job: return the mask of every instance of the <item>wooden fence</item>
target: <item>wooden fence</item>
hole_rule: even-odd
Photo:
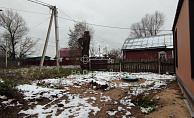
[[[163,59],[162,60],[156,59],[132,59],[126,60],[128,59],[120,60],[111,60],[111,61],[107,59],[105,62],[105,60],[101,61],[102,60],[96,61],[98,60],[92,61],[91,59],[90,64],[90,70],[100,70],[115,71],[132,72],[148,72],[161,73],[165,73],[167,72],[173,74],[174,72],[174,59],[167,59],[169,60]]]

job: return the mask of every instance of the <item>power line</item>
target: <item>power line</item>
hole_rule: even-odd
[[[125,27],[120,27],[114,26],[104,25],[91,23],[87,23],[85,24],[96,26],[108,28],[118,29],[129,30],[127,29],[135,30],[133,28]],[[69,21],[77,22],[81,22],[79,21],[77,21],[75,20],[65,13],[58,9],[58,10],[71,19],[60,17],[58,17]],[[157,30],[160,31],[173,31],[171,30]],[[141,30],[150,30],[148,29],[138,29]]]
[[[89,25],[101,27],[114,29],[129,30],[130,29],[131,30],[135,30],[133,28],[123,27],[112,26],[106,25],[97,24],[91,23],[85,23]],[[1,8],[9,9],[19,11],[33,13],[38,14],[49,15],[51,14],[48,14],[36,12],[23,10],[15,9],[3,7],[0,7]],[[59,17],[59,18],[70,21],[75,22],[81,22],[76,20],[75,20],[71,18],[71,17],[60,10],[58,8],[59,11],[65,15],[70,18],[70,19],[62,17]],[[160,31],[173,31],[171,30],[157,30]],[[138,29],[141,30],[149,30],[147,29]]]
[[[107,41],[106,40],[95,33],[93,34],[97,36],[98,36],[98,37],[106,42],[114,47],[118,47],[116,46],[111,43]]]
[[[30,0],[28,0],[28,1],[36,3],[41,5],[46,6],[50,8],[52,7],[52,5],[45,3],[41,1],[35,0],[36,1]]]
[[[10,8],[4,7],[0,7],[1,8],[13,10],[18,11],[31,13],[44,15],[49,15],[51,14],[42,13],[38,12],[30,11],[23,10]]]
[[[44,41],[46,40],[35,37],[32,37],[30,38],[38,39]],[[50,41],[47,41],[50,43],[54,43],[55,45],[56,42],[48,40]],[[67,44],[61,43],[59,44],[61,45],[65,45]]]
[[[107,28],[116,29],[127,30],[131,29],[129,30],[135,30],[133,28],[121,27],[113,26],[103,25],[91,23],[86,23],[86,24],[94,26],[102,27]],[[62,17],[59,17],[59,18],[70,21],[76,22],[80,22],[81,21],[77,21],[75,20]],[[171,30],[157,30],[160,31],[173,31]],[[138,29],[141,30],[149,30],[147,29]]]
[[[50,18],[49,16],[48,18],[43,21],[40,23],[36,25],[29,29],[30,30],[31,30],[42,24]]]
[[[0,7],[1,8],[9,9],[19,11],[33,13],[38,14],[49,15],[51,14],[49,14],[42,13],[29,11],[23,10],[15,9],[3,7]],[[70,18],[70,19],[62,17],[59,17],[59,18],[71,21],[76,22],[81,22],[79,21],[73,20],[71,17],[60,10],[58,8],[59,11],[65,15]],[[50,17],[46,19],[42,22],[36,25],[29,29],[30,30],[31,30],[35,28],[43,23],[50,18]],[[98,35],[96,34],[94,34],[105,41],[113,46],[112,44],[108,42],[104,39]],[[89,23],[88,23],[86,24],[93,25]],[[56,42],[48,41],[54,43]],[[42,38],[41,40],[43,40]],[[65,43],[64,45],[66,45]]]
[[[101,27],[114,29],[129,30],[129,29],[134,30],[131,28],[123,27],[111,26],[98,24],[90,23],[85,23],[89,25]],[[81,21],[77,21],[72,18],[68,15],[62,11],[58,9],[58,10],[66,16],[69,17],[67,18],[61,17],[59,17],[59,18],[70,21],[75,22],[79,22]],[[47,15],[51,15],[49,14],[42,13],[36,12],[23,10],[8,8],[4,7],[0,7],[1,8],[10,9],[19,11],[33,13]],[[31,0],[27,0],[29,1],[37,3],[48,7],[52,5],[47,4],[37,0],[33,1]],[[112,44],[101,37],[95,33],[94,35],[98,36],[99,38],[105,41],[113,46],[116,46]],[[46,19],[42,22],[36,25],[29,30],[31,30],[45,22],[48,18]],[[158,30],[161,31],[172,31],[170,30]],[[145,30],[145,29],[138,29],[141,30]],[[71,19],[67,19],[69,18],[70,18]],[[146,31],[147,30],[149,29],[146,29]]]
[[[76,22],[75,20],[65,13],[58,9],[58,11],[59,11],[68,17],[73,21]]]

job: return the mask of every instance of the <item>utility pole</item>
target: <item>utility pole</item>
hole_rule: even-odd
[[[50,33],[52,25],[53,19],[54,10],[52,8],[52,11],[49,25],[47,33],[46,40],[45,42],[43,51],[41,59],[40,65],[39,69],[40,67],[40,71],[41,73],[42,69],[44,61],[47,48],[48,44],[49,36],[50,38]]]
[[[56,55],[57,61],[56,59],[57,67],[57,71],[59,74],[59,47],[58,49],[59,45],[58,47],[59,37],[58,27],[59,29],[58,24],[58,13],[56,9],[56,6],[54,6],[54,14],[55,28],[55,32],[56,46]]]
[[[55,32],[56,46],[56,61],[57,71],[59,74],[59,54],[58,43],[59,39],[58,24],[58,15],[57,15],[58,13],[56,7],[57,6],[51,6],[49,7],[52,11],[50,21],[48,29],[45,43],[43,51],[41,60],[40,65],[40,71],[41,73],[44,61],[47,48],[48,44],[48,42],[50,35],[51,28],[53,20],[53,16],[54,17],[55,25]]]
[[[58,45],[59,39],[59,35],[58,28],[59,30],[58,23],[58,14],[56,6],[51,5],[38,0],[27,0],[31,2],[32,2],[48,7],[52,10],[50,21],[48,29],[45,43],[43,51],[41,60],[39,68],[40,68],[40,73],[42,70],[42,69],[44,62],[46,52],[48,44],[48,42],[50,35],[51,28],[53,20],[53,16],[54,17],[55,25],[55,31],[56,47],[56,61],[57,71],[59,74],[59,50]]]

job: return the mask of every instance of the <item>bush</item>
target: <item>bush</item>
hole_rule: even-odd
[[[16,84],[8,79],[3,79],[2,78],[3,82],[0,82],[0,95],[4,95],[8,98],[16,98],[21,97],[20,93],[16,90],[18,89],[15,89]]]

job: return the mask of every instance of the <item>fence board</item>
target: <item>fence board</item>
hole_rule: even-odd
[[[90,62],[91,66],[91,70],[98,70],[99,67],[102,67],[101,70],[105,70],[109,71],[111,70],[116,71],[120,71],[120,70],[124,72],[150,72],[159,73],[160,70],[160,73],[166,73],[166,72],[170,73],[174,73],[174,63],[173,59],[164,60],[152,59],[130,59],[118,60],[119,59],[115,60],[114,61],[113,63],[100,63],[100,64],[96,62],[94,64],[92,61]],[[108,62],[108,60],[106,61]],[[98,68],[95,68],[96,67]]]

